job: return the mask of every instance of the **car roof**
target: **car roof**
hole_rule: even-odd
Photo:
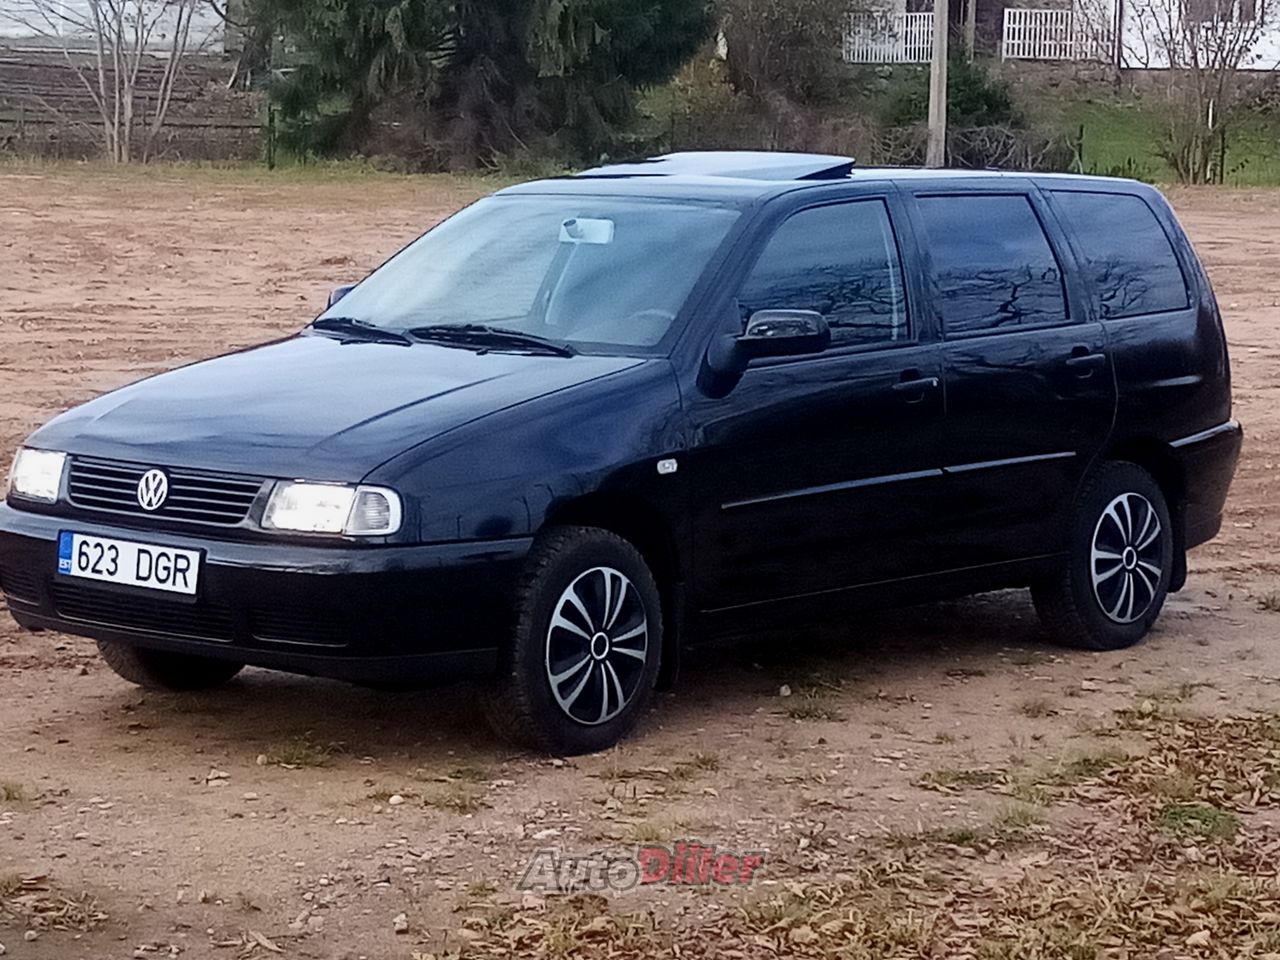
[[[677,152],[641,161],[600,166],[575,175],[524,183],[500,191],[501,195],[536,193],[610,195],[743,203],[794,190],[846,183],[885,181],[920,183],[931,180],[981,182],[1015,178],[1082,187],[1113,189],[1123,185],[1127,192],[1143,186],[1137,181],[1069,174],[1052,174],[997,170],[932,169],[857,165],[853,158],[824,154],[751,151]]]

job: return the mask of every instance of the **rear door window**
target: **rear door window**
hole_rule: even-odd
[[[908,337],[907,310],[898,251],[886,204],[878,198],[808,208],[791,215],[772,235],[738,295],[745,317],[761,309],[797,309],[817,311],[823,315],[831,328],[833,346],[856,346],[904,340]]]
[[[918,199],[932,271],[936,305],[947,337],[1064,323],[1069,315],[1061,268],[1029,198],[1024,195],[971,194],[959,196],[925,196]]]
[[[1098,316],[1104,319],[1129,317],[1185,309],[1189,303],[1186,283],[1169,237],[1146,202],[1136,195],[1066,191],[1053,191],[1053,199],[1077,240],[1093,286]]]

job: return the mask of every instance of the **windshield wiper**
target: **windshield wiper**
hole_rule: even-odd
[[[449,343],[478,348],[507,348],[516,347],[541,351],[563,357],[577,356],[577,351],[569,344],[525,332],[481,324],[437,324],[412,328],[405,331],[406,335],[415,339],[434,342]]]
[[[323,317],[314,321],[310,326],[315,329],[345,334],[365,340],[409,345],[413,342],[403,334],[382,328],[367,321],[352,317],[338,316],[336,317]]]

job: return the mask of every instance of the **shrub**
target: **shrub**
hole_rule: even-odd
[[[1008,84],[992,75],[982,61],[969,61],[961,57],[952,57],[948,67],[948,123],[954,127],[1023,127],[1024,120],[1015,106]],[[906,126],[926,121],[928,113],[929,75],[927,70],[915,70],[901,80],[896,90],[891,91],[882,110],[881,120],[889,126]]]

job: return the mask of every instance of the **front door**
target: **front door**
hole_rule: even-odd
[[[698,440],[691,464],[695,496],[696,600],[703,609],[720,609],[834,590],[926,571],[934,561],[929,537],[940,474],[937,458],[943,412],[940,351],[912,320],[892,215],[894,198],[886,196],[808,207],[792,214],[776,228],[737,294],[742,319],[760,309],[803,309],[821,312],[832,329],[832,346],[820,356],[755,360],[729,394],[718,399],[695,393],[686,404]]]

